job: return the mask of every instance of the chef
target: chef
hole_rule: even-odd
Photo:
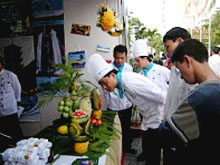
[[[140,74],[132,72],[118,72],[114,70],[112,65],[108,64],[99,54],[94,54],[90,56],[87,62],[86,67],[87,70],[98,83],[105,89],[111,92],[116,88],[118,88],[120,98],[123,98],[124,95],[139,109],[143,117],[143,121],[141,125],[141,129],[147,131],[151,132],[156,137],[156,132],[162,119],[160,108],[164,106],[166,96],[166,92],[162,90],[154,83],[150,80],[144,76]],[[152,144],[158,144],[156,138],[152,138]],[[149,159],[148,164],[155,164],[155,162],[151,162],[150,163],[151,159]],[[152,159],[151,153],[147,156]],[[152,161],[156,159],[154,158]]]
[[[142,69],[140,73],[149,79],[155,84],[163,91],[167,93],[169,85],[170,74],[170,70],[167,68],[163,66],[154,63],[148,56],[148,49],[146,40],[142,39],[138,39],[140,40],[136,40],[133,44],[133,57],[136,63],[136,65]],[[154,138],[152,132],[151,132],[144,130],[142,136],[142,144],[143,152],[138,156],[137,160],[140,161],[146,160],[148,163],[148,159],[147,155],[151,152],[151,155],[155,154],[155,162],[159,162],[157,164],[161,163],[160,162],[160,157],[156,156],[159,155],[161,150],[158,145],[158,149],[150,140],[146,140],[149,139]],[[161,117],[162,119],[163,114],[164,106],[162,106],[158,105],[157,109],[160,111]],[[153,160],[153,157],[149,158]],[[148,107],[151,108],[153,107]]]
[[[3,65],[4,63],[3,59],[0,55],[0,133],[2,133],[12,137],[15,141],[21,140],[23,137],[22,131],[19,124],[18,114],[17,113],[18,111],[17,106],[17,102],[19,102],[21,98],[21,86],[17,77],[14,73],[5,69]]]
[[[107,109],[111,111],[116,111],[119,117],[121,123],[122,131],[122,151],[127,153],[136,154],[136,150],[135,150],[131,148],[132,138],[131,124],[132,108],[132,104],[125,96],[121,99],[119,99],[119,95],[118,90],[119,89],[115,88],[114,92],[108,92],[107,90],[103,90],[105,101],[106,101]],[[130,64],[126,62],[127,58],[127,50],[126,46],[119,44],[114,47],[113,54],[114,60],[112,63],[113,67],[119,72],[133,72],[133,68]]]

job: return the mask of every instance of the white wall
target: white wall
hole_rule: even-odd
[[[101,28],[97,27],[96,28],[97,18],[97,8],[99,5],[104,3],[104,1],[102,0],[64,0],[65,19],[65,23],[64,27],[65,31],[65,51],[67,56],[69,52],[73,51],[78,47],[81,49],[86,51],[86,58],[87,58],[94,53],[98,53],[102,55],[106,60],[113,60],[113,54],[112,54],[114,46],[115,46],[120,43],[121,37],[113,37],[111,36],[107,33],[101,30]],[[73,24],[78,24],[87,25],[91,26],[91,29],[90,36],[84,36],[70,33],[72,25]],[[111,48],[109,52],[107,53],[99,51],[96,51],[96,47],[98,44],[110,47]],[[107,1],[107,4],[110,8],[115,9],[118,5],[118,4],[117,0],[110,0],[112,1]],[[84,69],[81,70],[85,73],[85,77],[92,81],[96,84],[93,80]]]

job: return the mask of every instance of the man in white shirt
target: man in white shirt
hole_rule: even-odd
[[[122,148],[123,152],[127,152],[129,153],[136,154],[136,150],[132,149],[131,150],[132,137],[131,128],[130,130],[131,123],[132,107],[132,103],[128,100],[126,96],[122,98],[119,97],[119,92],[117,88],[112,92],[108,92],[108,91],[104,89],[103,91],[105,99],[107,104],[107,108],[108,110],[117,111],[117,112],[119,116],[122,128]],[[114,60],[112,64],[115,69],[119,72],[132,72],[133,70],[132,66],[126,62],[127,58],[127,50],[126,46],[122,45],[116,45],[113,52]]]
[[[175,111],[183,100],[194,90],[197,84],[193,85],[188,84],[181,78],[181,74],[179,70],[174,66],[172,66],[171,69],[169,87],[166,100],[164,111],[164,119],[170,118]],[[183,28],[179,27],[175,27],[171,29],[164,35],[163,40],[164,45],[166,49],[166,54],[168,58],[172,58],[172,54],[176,47],[184,41],[184,40],[191,39],[191,37],[187,30]],[[166,165],[174,165],[178,164],[178,155],[182,155],[179,153],[177,148],[173,148],[169,149],[170,148],[164,148],[163,153],[163,164]]]
[[[0,107],[0,133],[10,136],[16,141],[20,140],[23,138],[23,134],[19,124],[18,114],[17,113],[18,111],[17,102],[19,102],[21,98],[21,86],[17,77],[14,73],[5,69],[4,68],[4,62],[2,57],[0,57]]]
[[[133,58],[135,59],[136,65],[142,69],[140,73],[151,80],[154,83],[160,87],[162,91],[166,92],[167,93],[169,85],[170,74],[170,70],[167,68],[163,66],[156,64],[149,58],[148,57],[148,49],[146,40],[142,39],[138,39],[140,40],[136,40],[133,44]],[[158,145],[158,147],[149,140],[147,139],[151,138],[152,134],[147,131],[143,131],[142,138],[142,143],[143,153],[138,156],[137,160],[140,161],[146,160],[148,163],[148,159],[152,159],[154,158],[156,162],[160,163],[161,148]],[[164,107],[158,106],[160,112],[161,118],[163,115]],[[143,119],[142,123],[143,121],[144,123],[144,117]]]
[[[219,55],[220,51],[220,48],[218,47],[213,47],[212,50],[212,55],[213,56],[209,57],[209,61],[208,62],[213,71],[215,72],[217,76],[220,76],[220,53]]]
[[[154,137],[149,140],[154,144],[158,145],[157,130],[161,122],[162,118],[160,111],[160,107],[164,106],[166,96],[166,92],[162,91],[157,85],[150,80],[144,76],[138,73],[130,72],[118,72],[114,69],[112,65],[108,64],[99,54],[93,54],[88,60],[86,64],[86,69],[102,87],[110,92],[114,91],[116,87],[118,89],[120,98],[124,98],[122,97],[125,96],[139,109],[142,114],[144,119],[141,125],[141,129],[147,131],[151,132],[155,135]],[[150,160],[146,163],[150,165],[152,164],[156,165],[155,161],[148,159]],[[151,157],[151,155],[148,156]]]

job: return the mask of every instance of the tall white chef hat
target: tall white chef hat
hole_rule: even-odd
[[[146,40],[142,39],[141,39],[134,41],[133,46],[133,58],[139,57],[142,56],[148,56],[148,48]]]
[[[86,69],[88,72],[89,73],[96,79],[94,80],[100,81],[101,77],[102,78],[108,73],[114,69],[112,65],[107,63],[101,56],[101,55],[94,53],[96,54],[91,55],[88,60],[86,64]]]

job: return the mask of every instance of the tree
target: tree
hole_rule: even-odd
[[[140,39],[147,39],[148,43],[148,45],[150,48],[151,52],[148,53],[153,53],[154,50],[158,55],[159,52],[164,51],[163,42],[162,43],[162,38],[161,34],[159,34],[157,29],[154,29],[152,30],[144,26],[144,25],[138,18],[132,17],[129,16],[129,30],[128,34],[129,46],[132,41],[131,37],[134,36],[135,40]]]
[[[136,40],[139,39],[143,39],[147,38],[147,34],[146,30],[147,28],[143,25],[145,24],[141,23],[139,19],[134,17],[130,17],[129,15],[128,19],[129,17],[128,24],[129,24],[128,29],[128,40],[130,44],[132,41],[131,36],[132,38],[132,34],[134,36]]]
[[[218,10],[213,16],[212,22],[211,25],[212,29],[212,33],[211,37],[212,35],[211,39],[212,37],[211,44],[212,48],[214,46],[220,45],[220,23],[219,25],[220,19],[220,10]]]
[[[157,29],[153,29],[152,32],[149,28],[148,30],[148,44],[151,48],[151,53],[153,53],[153,49],[154,49],[156,54],[158,54],[162,51],[164,51],[164,47],[163,45],[161,33],[160,35],[157,31]]]

